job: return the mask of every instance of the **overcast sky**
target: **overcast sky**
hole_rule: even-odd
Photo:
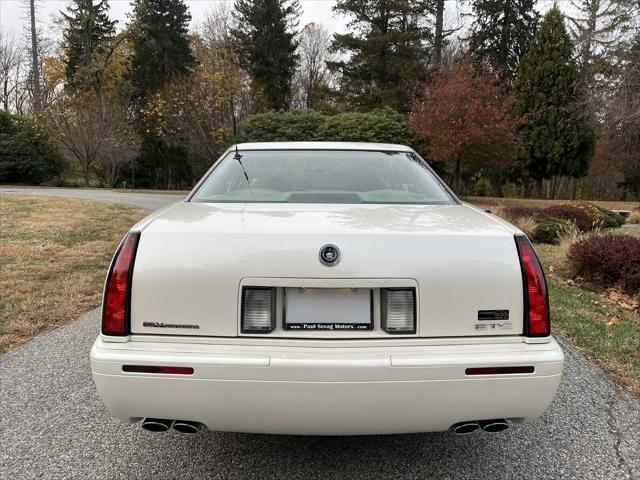
[[[336,1],[330,0],[301,0],[302,13],[301,25],[311,22],[321,23],[333,33],[346,31],[347,18],[334,14],[331,10]],[[0,0],[0,28],[3,33],[22,37],[25,23],[28,17],[28,0]],[[68,0],[36,0],[38,6],[37,17],[41,28],[55,37],[56,33],[51,30],[51,19],[67,6]],[[206,12],[213,3],[233,3],[232,1],[218,0],[185,0],[192,17],[191,28],[197,27]],[[130,0],[109,0],[111,17],[119,21],[119,27],[123,26],[127,20],[126,14],[131,9]],[[449,0],[447,4],[447,21],[452,25],[459,21],[459,8],[455,0]],[[553,5],[553,0],[538,0],[538,8],[543,12]],[[571,0],[558,0],[565,8]]]

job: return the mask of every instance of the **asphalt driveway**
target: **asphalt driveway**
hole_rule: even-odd
[[[29,343],[0,357],[0,479],[45,478],[117,479],[142,478],[166,479],[185,478],[298,478],[306,480],[314,478],[362,479],[367,478],[512,479],[640,479],[640,400],[621,389],[599,368],[583,357],[571,346],[561,340],[566,356],[565,372],[558,395],[546,415],[529,425],[516,426],[500,434],[477,433],[462,437],[445,434],[433,434],[338,438],[275,436],[204,432],[193,437],[174,433],[154,434],[143,431],[138,425],[125,425],[112,418],[101,404],[91,380],[88,352],[99,329],[99,313],[96,309],[73,323],[38,337]],[[162,195],[118,194],[136,197],[117,202],[153,209],[178,199]],[[115,192],[97,191],[92,200],[111,201]],[[91,190],[70,190],[85,194]],[[34,194],[28,188],[22,194]]]
[[[640,479],[640,401],[619,389],[600,369],[587,361],[570,346],[563,344],[567,358],[566,368],[559,394],[548,412],[533,424],[515,427],[500,434],[475,433],[464,437],[447,434],[433,434],[338,438],[277,436],[204,432],[193,437],[172,432],[159,434],[145,432],[137,425],[125,425],[112,418],[102,405],[91,381],[88,354],[91,344],[99,329],[99,313],[97,309],[70,325],[40,336],[31,342],[0,357],[0,476],[4,479],[41,478],[123,479],[132,478],[174,479],[179,478],[272,478],[295,479],[330,478],[343,479],[390,478],[485,479]]]
[[[174,202],[184,199],[185,195],[136,193],[106,189],[70,188],[41,188],[19,187],[0,187],[0,195],[5,194],[48,196],[53,196],[89,200],[105,203],[114,203],[152,210],[156,210]]]

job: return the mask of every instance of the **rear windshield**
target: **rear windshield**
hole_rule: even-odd
[[[352,151],[346,150],[265,150],[261,151],[240,151],[237,158],[235,152],[230,152],[213,171],[197,191],[192,200],[197,202],[266,203],[335,203],[344,204],[367,203],[398,204],[449,204],[456,203],[422,160],[411,152]]]

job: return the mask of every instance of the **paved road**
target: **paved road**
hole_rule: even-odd
[[[0,194],[36,195],[41,196],[57,196],[62,197],[96,201],[104,203],[117,203],[151,210],[155,210],[169,204],[183,199],[185,195],[163,194],[129,193],[106,189],[64,188],[40,188],[18,187],[0,187]]]
[[[565,373],[557,398],[544,416],[532,424],[514,427],[507,432],[491,435],[479,433],[466,437],[438,434],[337,438],[274,436],[205,432],[196,436],[185,436],[174,432],[154,434],[143,431],[136,425],[125,425],[112,418],[101,404],[91,380],[88,357],[90,346],[99,329],[99,313],[96,309],[70,325],[39,336],[31,342],[0,357],[0,479],[45,478],[89,478],[93,479],[166,478],[288,478],[309,480],[314,478],[363,479],[367,478],[510,479],[640,479],[640,400],[617,387],[607,375],[563,341],[566,357]],[[125,203],[152,209],[172,201],[164,195],[121,194],[106,191],[69,190],[74,196],[110,202],[127,195]],[[30,188],[21,193],[33,193]]]

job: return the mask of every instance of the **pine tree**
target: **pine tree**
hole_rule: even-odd
[[[190,71],[195,64],[195,60],[192,54],[188,33],[188,27],[191,17],[183,0],[132,0],[133,10],[131,17],[131,34],[133,53],[130,66],[129,77],[132,83],[135,96],[139,99],[143,100],[167,83],[172,77]]]
[[[539,19],[539,14],[534,10],[535,0],[475,0],[473,4],[474,20],[471,34],[469,38],[471,50],[475,59],[479,61],[486,61],[494,68],[502,71],[504,78],[510,79],[514,76],[522,57],[527,51],[529,44],[535,33]]]
[[[98,0],[96,4],[93,0],[73,0],[67,9],[68,14],[62,13],[66,25],[64,33],[64,39],[66,51],[65,66],[65,73],[68,84],[72,85],[79,70],[88,69],[95,54],[104,53],[110,40],[114,37],[116,21],[111,21],[108,14],[109,6],[106,0]]]
[[[187,157],[186,148],[169,145],[155,134],[157,125],[148,125],[154,118],[154,112],[149,110],[152,97],[178,76],[190,73],[196,63],[192,53],[188,33],[188,25],[191,19],[183,0],[133,0],[133,11],[131,15],[131,36],[133,53],[128,74],[133,90],[133,94],[141,108],[141,152],[137,160],[136,181],[139,185],[152,186],[156,188],[179,187],[191,183],[192,175]],[[146,128],[142,126],[146,121]]]
[[[524,146],[524,165],[530,177],[539,182],[558,176],[580,177],[585,175],[594,150],[595,138],[577,91],[580,79],[580,73],[573,56],[573,44],[565,26],[563,16],[558,7],[553,7],[544,17],[528,51],[521,61],[516,82],[517,101],[513,112],[522,120],[520,131]],[[552,193],[547,189],[547,197]]]
[[[428,27],[429,15],[433,13],[433,0],[398,0],[391,2],[384,0],[339,0],[333,8],[335,12],[352,17],[348,25],[352,33],[335,35],[333,47],[336,51],[349,56],[348,61],[333,62],[330,66],[341,74],[340,90],[347,104],[366,110],[389,106],[401,112],[407,112],[419,81],[424,79],[425,68],[428,57],[428,48],[432,33]]]
[[[250,73],[257,91],[263,98],[266,109],[283,110],[288,107],[292,79],[294,75],[298,58],[296,53],[297,43],[295,39],[300,11],[298,0],[236,0],[233,13],[235,24],[232,32],[238,46],[242,63]]]

